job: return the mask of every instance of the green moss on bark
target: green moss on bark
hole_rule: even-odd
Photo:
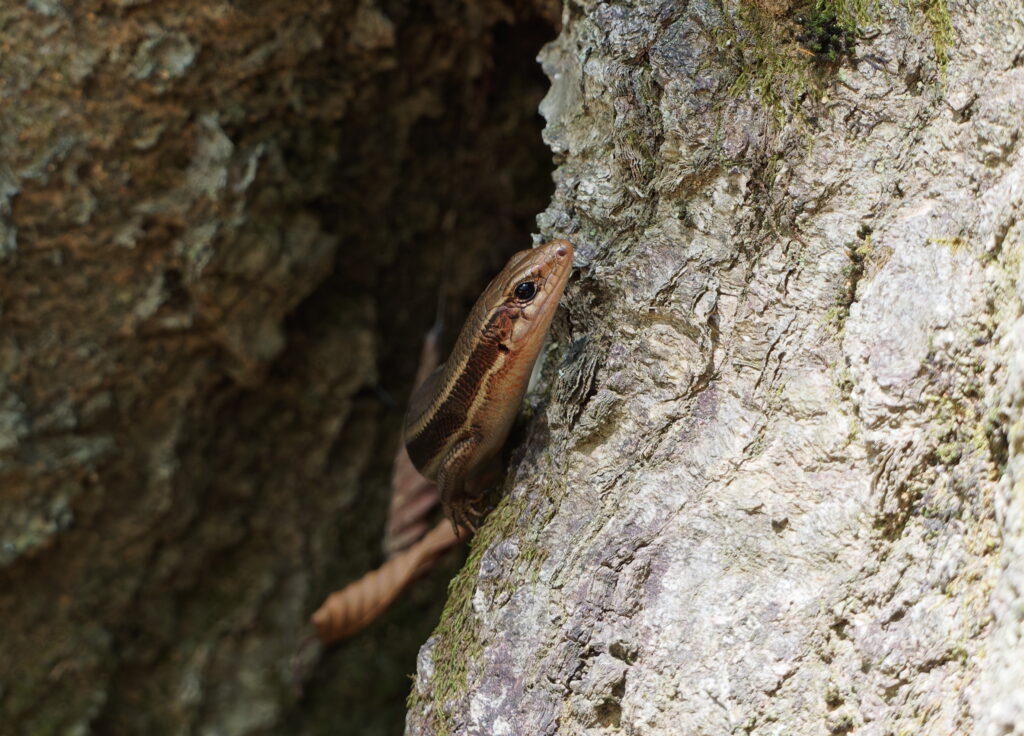
[[[722,25],[714,35],[720,52],[731,60],[737,75],[729,92],[734,96],[751,92],[760,99],[780,127],[794,118],[799,119],[801,106],[807,96],[819,98],[844,60],[857,60],[857,46],[869,27],[879,16],[877,0],[741,0],[734,8],[724,4]],[[937,62],[943,68],[947,62],[955,34],[946,0],[907,0],[909,10],[923,20],[931,40]]]

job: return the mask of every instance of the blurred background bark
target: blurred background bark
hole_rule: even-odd
[[[415,651],[436,622],[454,558],[366,634],[325,654],[298,705],[291,690],[290,657],[306,632],[306,618],[327,594],[378,562],[392,452],[422,335],[434,318],[437,290],[444,284],[453,323],[509,253],[529,245],[535,217],[551,196],[550,152],[542,145],[537,107],[547,85],[534,57],[555,36],[560,10],[548,2],[69,2],[36,0],[0,6],[0,614],[0,731],[21,734],[255,733],[393,734],[401,731]]]

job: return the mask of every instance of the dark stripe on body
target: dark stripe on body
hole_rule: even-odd
[[[420,432],[413,437],[407,437],[406,447],[411,460],[418,470],[432,480],[436,479],[436,468],[430,468],[431,464],[443,457],[468,425],[468,413],[481,389],[484,381],[495,365],[503,356],[498,346],[500,342],[498,323],[507,322],[500,310],[494,314],[483,330],[461,372],[443,399],[437,406],[434,414]]]

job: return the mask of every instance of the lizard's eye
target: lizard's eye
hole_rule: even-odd
[[[536,287],[534,281],[525,281],[518,284],[515,288],[513,293],[516,299],[520,301],[528,301],[536,294]]]

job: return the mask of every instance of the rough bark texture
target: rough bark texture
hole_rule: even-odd
[[[551,191],[549,154],[540,140],[537,106],[547,86],[533,59],[559,19],[548,3],[504,2],[173,2],[32,0],[0,5],[0,600],[0,730],[5,734],[205,734],[304,733],[393,734],[400,731],[415,652],[435,623],[455,560],[360,640],[327,654],[299,704],[292,693],[290,660],[323,596],[378,563],[390,460],[422,333],[433,320],[437,288],[444,282],[453,316],[512,251],[522,248]]]
[[[559,157],[554,200],[539,221],[542,232],[574,240],[580,273],[567,292],[545,373],[544,404],[506,484],[506,495],[477,539],[437,630],[422,650],[406,731],[410,734],[1024,734],[1024,155],[1024,23],[1018,2],[736,3],[639,1],[627,4],[576,2],[566,5],[561,35],[540,56],[553,85],[542,106],[548,143]]]

